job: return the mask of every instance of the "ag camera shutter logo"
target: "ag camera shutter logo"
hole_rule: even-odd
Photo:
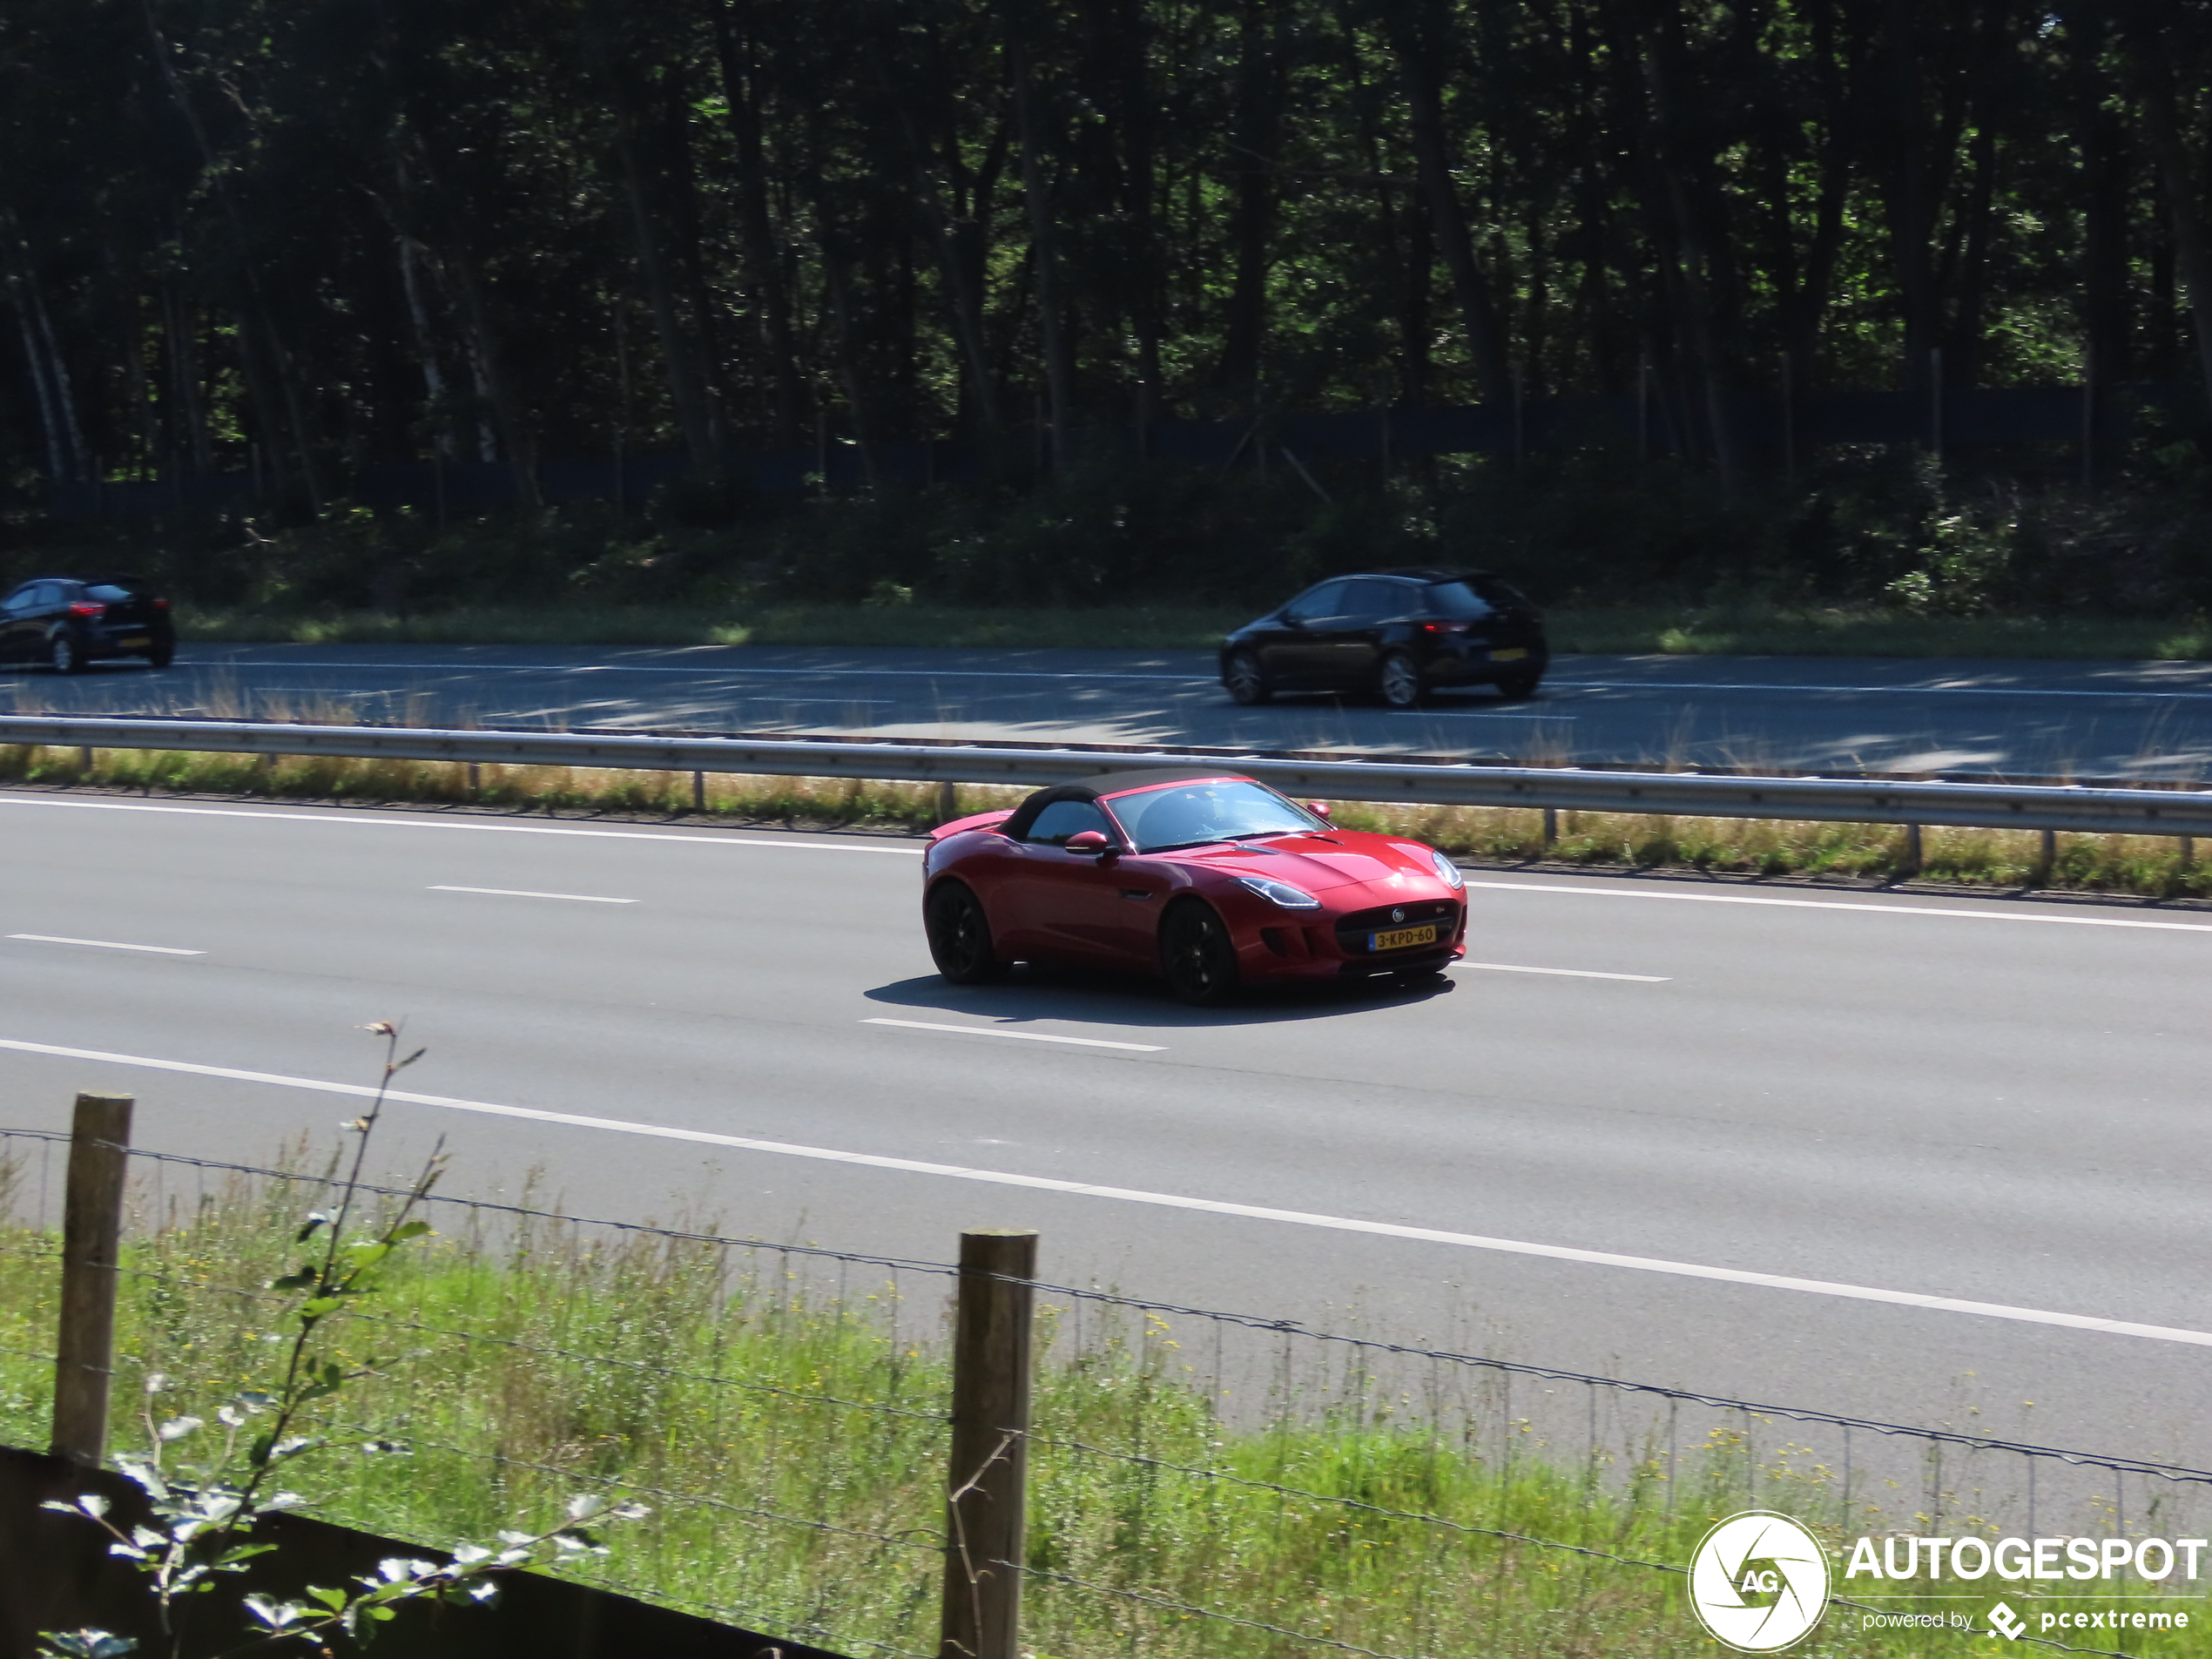
[[[1830,1593],[1830,1562],[1821,1542],[1795,1519],[1772,1512],[1751,1511],[1728,1517],[1708,1532],[1691,1559],[1689,1589],[1693,1609],[1703,1628],[1723,1645],[1746,1653],[1770,1653],[1786,1649],[1810,1634],[1824,1615]]]

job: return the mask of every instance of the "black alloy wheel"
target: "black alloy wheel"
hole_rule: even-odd
[[[87,665],[87,660],[82,646],[71,631],[65,629],[56,631],[48,645],[50,663],[54,673],[64,675],[76,675],[84,672]]]
[[[1417,708],[1425,701],[1427,691],[1418,666],[1411,656],[1403,651],[1392,651],[1384,659],[1380,666],[1378,685],[1382,700],[1390,707],[1401,710]]]
[[[1004,977],[1008,965],[996,958],[987,918],[978,897],[964,883],[949,880],[931,891],[925,906],[925,930],[931,955],[942,977],[951,983],[963,985],[988,983]]]
[[[1249,651],[1239,651],[1231,655],[1225,667],[1224,683],[1233,702],[1240,705],[1250,706],[1266,703],[1272,696],[1272,687],[1268,684],[1256,655]]]
[[[1501,677],[1496,683],[1498,692],[1503,699],[1513,701],[1524,700],[1534,695],[1541,678],[1541,671],[1521,671]]]
[[[1217,913],[1203,901],[1187,900],[1170,910],[1163,921],[1160,934],[1161,971],[1170,991],[1183,1002],[1194,1006],[1216,1006],[1235,992],[1238,981],[1237,954],[1228,929]]]

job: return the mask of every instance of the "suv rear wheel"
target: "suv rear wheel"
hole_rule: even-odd
[[[1233,702],[1241,705],[1255,705],[1267,702],[1272,692],[1256,656],[1249,651],[1239,651],[1231,655],[1225,667],[1224,681]]]
[[[1419,667],[1410,655],[1402,651],[1393,651],[1385,658],[1380,666],[1378,685],[1382,700],[1393,709],[1411,709],[1418,706],[1426,699],[1426,691]]]
[[[70,631],[64,629],[56,632],[48,644],[51,666],[56,673],[64,675],[82,674],[88,664],[82,645]]]

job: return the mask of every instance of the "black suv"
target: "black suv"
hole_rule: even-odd
[[[1534,692],[1549,662],[1541,610],[1510,584],[1485,572],[1422,569],[1332,577],[1226,637],[1220,656],[1222,681],[1237,704],[1258,705],[1280,690],[1372,691],[1392,707],[1413,708],[1436,686],[1492,684],[1506,698],[1525,698]]]
[[[166,667],[174,657],[175,637],[166,602],[134,578],[118,577],[88,580],[47,577],[24,582],[0,600],[0,659],[43,661],[62,674],[80,673],[94,658],[140,656],[156,668]]]

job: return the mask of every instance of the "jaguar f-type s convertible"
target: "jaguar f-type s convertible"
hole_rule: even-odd
[[[1227,772],[1130,772],[1038,791],[1017,807],[962,818],[934,831],[925,858],[924,919],[929,948],[941,974],[956,984],[987,982],[1024,960],[1153,972],[1185,1002],[1216,1003],[1243,985],[1381,974],[1433,976],[1464,952],[1464,879],[1448,857],[1407,838],[1337,828],[1319,806],[1300,806],[1263,784]]]

